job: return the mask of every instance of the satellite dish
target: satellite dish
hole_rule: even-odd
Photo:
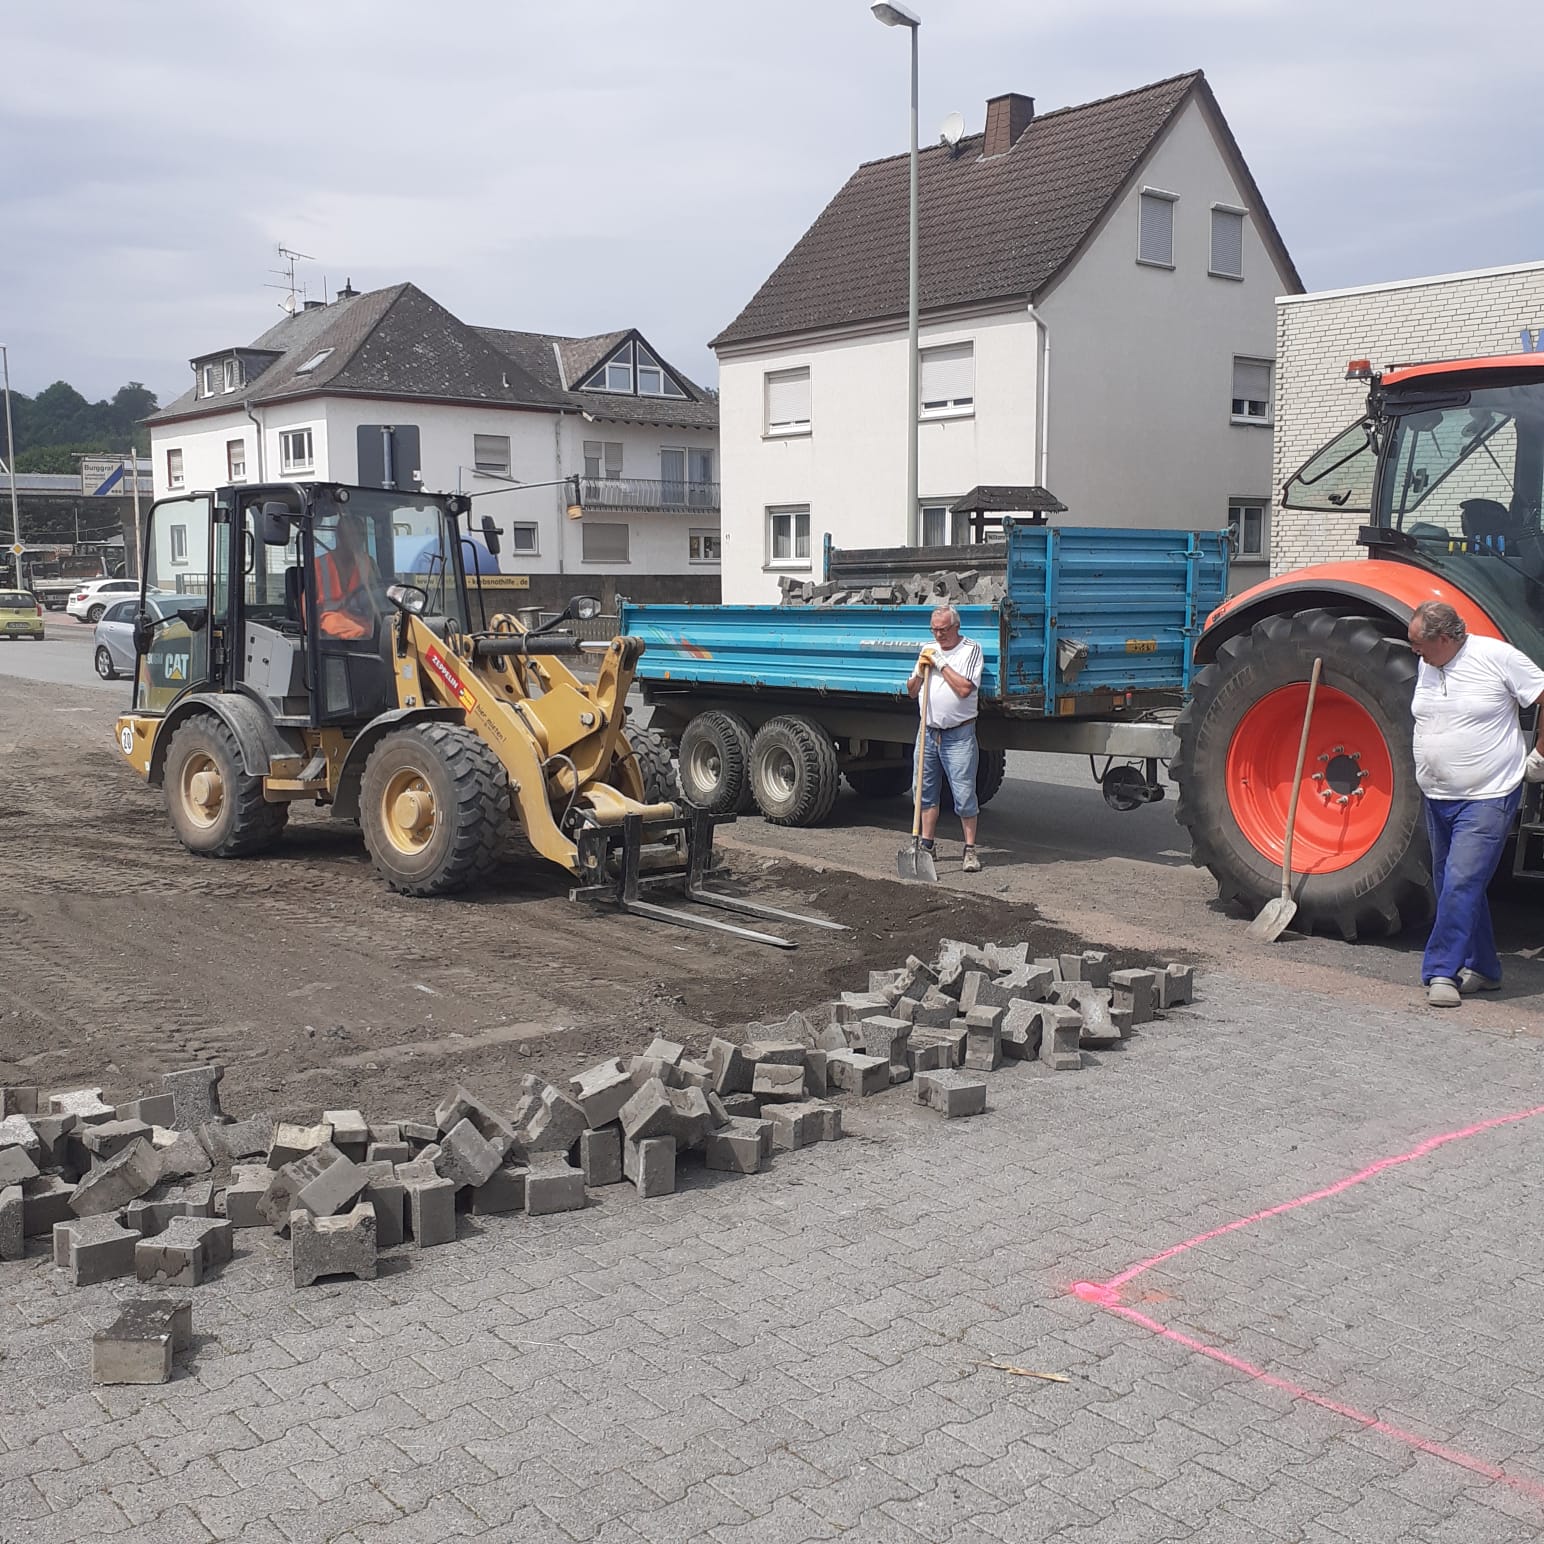
[[[957,145],[963,134],[965,126],[963,116],[957,111],[948,114],[941,125],[940,135],[941,141],[952,148]]]

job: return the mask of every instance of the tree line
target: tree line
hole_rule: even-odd
[[[70,474],[77,470],[76,455],[127,452],[133,445],[144,458],[150,454],[149,429],[138,422],[158,408],[157,398],[143,383],[132,381],[119,388],[112,398],[91,403],[67,382],[57,381],[33,397],[13,391],[11,397],[17,472]]]

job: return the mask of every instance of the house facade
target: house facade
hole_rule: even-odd
[[[1544,261],[1282,297],[1277,303],[1278,413],[1274,445],[1273,499],[1266,536],[1271,573],[1364,555],[1355,538],[1366,514],[1283,510],[1279,492],[1288,478],[1319,448],[1360,416],[1366,404],[1367,382],[1346,379],[1347,364],[1354,359],[1367,359],[1376,370],[1395,364],[1514,353],[1531,346],[1544,323]]]
[[[150,419],[156,497],[243,482],[308,479],[475,494],[477,519],[490,514],[502,533],[501,581],[522,591],[521,604],[558,606],[572,593],[595,593],[613,610],[617,597],[715,602],[720,596],[717,404],[632,329],[579,339],[466,325],[411,284],[362,294],[346,289],[332,303],[311,302],[246,348],[232,348],[193,359],[194,388]],[[582,514],[573,519],[566,486],[523,488],[518,484],[556,484],[579,477]]]
[[[1112,98],[1037,116],[1031,98],[1011,94],[988,102],[985,131],[920,155],[919,386],[917,403],[907,403],[906,275],[907,157],[862,165],[737,318],[713,342],[720,361],[725,600],[772,600],[780,575],[816,572],[825,534],[841,547],[940,545],[969,538],[948,506],[975,485],[1042,485],[1069,507],[1058,524],[1221,528],[1270,503],[1276,295],[1302,286],[1204,77],[1194,73]],[[909,413],[918,417],[918,510],[905,508]]]

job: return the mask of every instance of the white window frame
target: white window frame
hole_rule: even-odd
[[[950,513],[954,498],[946,499],[931,498],[919,501],[918,524],[919,546],[965,545],[969,543],[969,515]],[[942,515],[945,540],[940,543],[929,543],[926,538],[926,519],[929,512],[936,512]]]
[[[1233,424],[1251,426],[1271,426],[1273,422],[1274,387],[1274,360],[1264,359],[1257,356],[1236,355],[1232,357],[1230,371],[1230,420]],[[1267,371],[1267,393],[1263,401],[1254,398],[1244,399],[1235,397],[1231,394],[1236,384],[1236,367],[1240,364],[1264,367]],[[1249,411],[1249,406],[1258,402],[1263,411],[1258,413]],[[1241,400],[1246,404],[1244,412],[1239,411],[1237,405]]]
[[[479,474],[508,478],[512,471],[512,451],[511,436],[505,435],[474,433],[473,438],[474,443],[472,456],[474,471]],[[498,444],[502,445],[502,454],[498,448]]]
[[[1143,186],[1139,193],[1136,261],[1141,265],[1170,270],[1175,269],[1174,254],[1174,230],[1175,226],[1174,207],[1179,201],[1179,195],[1163,189]],[[1144,254],[1142,238],[1143,224],[1143,214],[1149,200],[1169,204],[1169,239],[1167,260]]]
[[[770,506],[766,507],[765,544],[765,569],[780,571],[807,571],[811,569],[811,506],[807,504]],[[782,558],[775,556],[777,546],[778,526],[781,521],[788,521],[788,544],[790,555]],[[798,550],[801,538],[799,528],[801,517],[803,525],[802,540],[805,552],[800,556]]]
[[[1239,497],[1228,500],[1228,525],[1237,531],[1237,548],[1234,561],[1251,564],[1268,562],[1270,555],[1270,524],[1271,500],[1267,497]],[[1259,548],[1254,551],[1247,550],[1244,543],[1246,529],[1245,512],[1251,510],[1259,511]]]
[[[628,521],[593,521],[586,516],[581,522],[581,562],[598,566],[605,565],[628,565],[631,561],[631,527]],[[620,557],[591,557],[583,550],[591,532],[600,530],[622,530],[626,538],[624,555]]]
[[[974,383],[975,377],[973,340],[958,340],[919,349],[918,374],[918,399],[917,408],[919,419],[928,420],[973,416],[975,409]],[[957,354],[963,350],[966,354],[970,376],[970,389],[967,395],[956,390],[954,395],[940,395],[930,401],[927,396],[928,384],[926,380],[930,355],[936,362],[944,353]]]
[[[296,367],[295,374],[307,374],[312,372],[322,364],[333,351],[333,347],[327,347],[315,353],[300,365]]]
[[[216,388],[215,384],[217,366],[213,363],[206,363],[199,368],[197,395],[201,398],[207,398],[216,394]]]
[[[1208,276],[1239,282],[1244,279],[1244,248],[1247,229],[1247,210],[1240,207],[1214,202],[1211,207],[1211,224],[1209,236]],[[1234,273],[1217,265],[1217,232],[1219,215],[1237,219],[1239,236],[1238,247],[1238,270]]]
[[[168,542],[169,562],[176,564],[185,564],[188,560],[188,529],[186,524],[177,523],[168,525]]]
[[[234,358],[223,361],[223,392],[228,393],[233,392],[244,383],[240,361]]]
[[[690,528],[688,534],[688,545],[689,563],[696,565],[721,565],[722,535],[720,528]],[[709,544],[713,550],[709,554]]]
[[[169,490],[179,490],[185,487],[185,474],[184,453],[182,448],[168,448],[166,452],[167,484]]]
[[[314,471],[314,438],[312,426],[279,430],[280,458],[280,468],[282,475]],[[304,456],[295,455],[296,443],[302,437],[304,445]]]
[[[810,367],[804,366],[764,373],[764,437],[806,436],[812,434],[812,380]],[[783,386],[796,386],[802,380],[804,387],[804,416],[792,416],[782,419],[773,419],[773,400],[775,388]]]
[[[511,525],[510,549],[512,555],[517,554],[523,556],[540,556],[540,526],[538,522],[530,521],[517,521]],[[520,533],[530,533],[530,546],[521,546],[519,540]]]
[[[233,484],[246,482],[246,442],[243,436],[226,441],[227,465],[227,480]]]
[[[622,479],[625,442],[613,442],[585,440],[582,444],[582,452],[585,466],[584,477],[592,481],[614,481]],[[612,451],[616,453],[613,462]]]

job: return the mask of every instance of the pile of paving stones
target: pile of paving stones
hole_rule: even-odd
[[[946,940],[937,959],[870,974],[868,988],[774,1025],[750,1024],[744,1044],[716,1037],[703,1062],[690,1059],[680,1044],[657,1038],[640,1056],[601,1062],[568,1081],[571,1092],[529,1075],[513,1108],[501,1111],[458,1086],[424,1119],[370,1122],[357,1110],[328,1110],[315,1125],[276,1122],[265,1114],[234,1121],[220,1108],[218,1064],[166,1074],[162,1093],[111,1107],[94,1088],[46,1095],[36,1088],[0,1088],[0,1259],[20,1259],[30,1237],[52,1236],[54,1262],[77,1285],[130,1276],[157,1286],[191,1287],[232,1257],[235,1230],[264,1228],[288,1237],[295,1286],[341,1274],[373,1279],[379,1250],[404,1243],[420,1249],[455,1241],[459,1212],[536,1216],[581,1208],[590,1190],[630,1181],[641,1198],[671,1194],[683,1154],[711,1170],[756,1175],[775,1154],[842,1137],[841,1109],[830,1096],[869,1097],[913,1081],[918,1101],[951,1119],[986,1108],[986,1074],[1009,1060],[1043,1060],[1055,1072],[1081,1069],[1083,1049],[1114,1045],[1160,1009],[1191,1000],[1191,969],[1113,970],[1101,951],[1030,960],[1028,944],[979,946]],[[150,1363],[157,1370],[188,1333],[171,1304],[148,1336]]]
[[[1007,593],[1004,575],[971,570],[948,571],[901,577],[891,583],[874,586],[855,586],[835,581],[817,582],[784,576],[779,579],[782,605],[832,607],[854,604],[905,605],[999,605]]]

